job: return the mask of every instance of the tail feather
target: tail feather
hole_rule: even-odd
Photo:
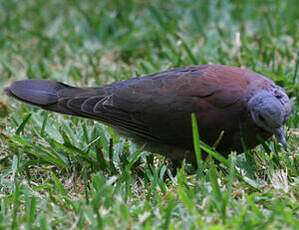
[[[33,80],[29,80],[19,81],[13,82],[11,86],[4,89],[4,90],[8,95],[25,102],[27,102],[34,105],[41,106],[47,105],[54,104],[58,101],[58,97],[57,92],[62,89],[66,88],[71,86],[68,86],[60,83],[47,80],[37,79],[31,79]]]
[[[78,115],[66,108],[60,106],[59,104],[60,94],[65,94],[62,92],[70,90],[72,91],[75,89],[80,92],[80,88],[73,87],[59,82],[55,82],[47,80],[41,79],[32,79],[28,80],[20,81],[13,82],[11,86],[4,89],[4,90],[7,95],[25,103],[42,108],[48,110],[60,113],[68,114],[73,115]]]

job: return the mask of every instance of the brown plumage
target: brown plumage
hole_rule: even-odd
[[[257,134],[266,139],[274,134],[286,145],[282,127],[289,117],[291,109],[289,100],[283,89],[276,85],[268,79],[254,72],[235,67],[216,65],[207,65],[177,68],[171,70],[123,81],[100,87],[84,88],[72,87],[62,83],[45,80],[28,80],[15,82],[5,90],[6,94],[21,101],[50,111],[90,118],[112,126],[123,135],[133,138],[138,143],[145,143],[148,149],[166,156],[173,160],[187,159],[191,163],[195,162],[193,147],[191,113],[196,113],[201,140],[212,146],[223,130],[223,137],[216,149],[225,155],[232,151],[242,152],[241,138],[243,138],[247,148],[252,148],[259,144]]]

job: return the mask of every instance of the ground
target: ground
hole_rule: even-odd
[[[297,0],[273,1],[246,0],[242,1],[165,0],[161,1],[124,0],[78,1],[56,0],[48,1],[28,0],[0,1],[0,202],[0,229],[154,229],[298,229],[299,191],[298,154],[299,150],[298,73],[299,4]],[[117,136],[112,129],[93,121],[45,112],[19,103],[4,96],[2,88],[16,80],[34,78],[46,78],[80,86],[100,85],[181,66],[209,63],[231,65],[250,69],[266,76],[285,89],[292,102],[293,110],[286,129],[289,148],[285,151],[276,140],[272,139],[250,151],[239,155],[231,153],[228,159],[222,159],[216,165],[213,151],[206,162],[201,162],[198,172],[191,174],[181,168],[174,177],[165,159],[158,155],[144,152],[129,141]]]

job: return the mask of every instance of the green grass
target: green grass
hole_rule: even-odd
[[[214,1],[168,0],[160,1],[124,0],[78,1],[0,0],[0,219],[0,229],[199,229],[298,229],[299,219],[299,188],[298,155],[299,149],[298,78],[299,6],[297,0],[273,1]],[[228,159],[221,159],[219,164],[215,164],[213,158],[219,156],[213,151],[207,162],[200,161],[201,172],[189,176],[181,169],[174,178],[163,157],[144,152],[132,143],[116,135],[110,128],[89,120],[49,113],[19,103],[4,96],[2,88],[15,80],[34,78],[47,78],[80,86],[104,84],[180,66],[213,63],[245,67],[263,74],[285,88],[292,102],[293,112],[286,126],[289,149],[285,152],[275,138],[243,154],[232,153]]]

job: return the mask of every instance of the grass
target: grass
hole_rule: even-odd
[[[0,85],[4,87],[15,80],[34,78],[47,78],[81,86],[100,85],[184,65],[214,63],[245,67],[261,73],[285,88],[292,102],[293,112],[286,125],[289,148],[286,152],[274,138],[246,153],[238,155],[232,152],[228,159],[221,159],[220,164],[215,164],[213,160],[218,154],[212,151],[207,162],[200,161],[200,150],[196,151],[201,170],[197,174],[189,175],[182,169],[173,177],[163,157],[145,152],[126,140],[118,136],[109,128],[93,121],[45,112],[10,100],[0,92],[0,229],[212,229],[298,229],[299,219],[299,194],[298,151],[299,147],[298,112],[298,24],[299,6],[297,0],[273,1],[211,1],[153,0],[149,2],[136,0],[68,1],[59,0],[45,1],[32,0],[22,1],[3,1],[0,5]]]

